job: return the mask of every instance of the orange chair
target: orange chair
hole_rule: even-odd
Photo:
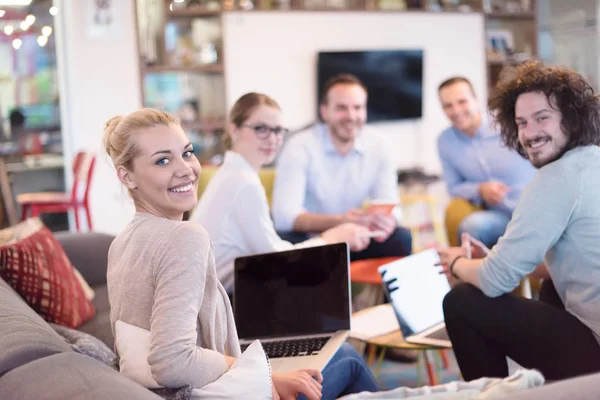
[[[95,154],[87,152],[77,152],[73,165],[74,182],[70,193],[56,192],[25,193],[17,196],[16,201],[21,207],[21,219],[26,220],[31,212],[32,218],[44,213],[61,213],[73,210],[75,218],[76,231],[80,232],[79,213],[79,209],[82,208],[86,211],[88,229],[92,231],[92,220],[89,205],[89,191],[95,163]],[[83,198],[78,195],[83,190]]]
[[[378,272],[378,268],[383,265],[400,259],[402,257],[385,257],[381,258],[375,258],[356,261],[351,262],[350,270],[351,278],[351,282],[376,285],[380,285],[382,282],[381,277]]]

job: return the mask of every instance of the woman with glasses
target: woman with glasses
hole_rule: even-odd
[[[258,93],[248,93],[239,98],[231,110],[225,142],[227,149],[224,161],[207,186],[190,219],[207,230],[214,248],[217,275],[230,296],[233,288],[233,266],[235,258],[253,254],[281,251],[293,248],[340,242],[348,242],[352,250],[360,251],[369,245],[368,228],[353,224],[345,224],[324,232],[319,236],[302,243],[294,245],[281,239],[276,233],[269,212],[268,201],[258,173],[262,166],[272,163],[282,145],[283,137],[288,130],[282,126],[282,113],[277,103],[268,96]],[[377,385],[370,371],[363,360],[349,344],[345,344],[336,353],[323,372],[322,399],[337,398],[342,395],[367,391],[372,392],[377,390]]]
[[[190,219],[204,227],[208,232],[214,246],[218,278],[230,295],[233,288],[233,266],[235,258],[248,255],[288,250],[294,248],[341,242],[348,242],[353,251],[360,251],[369,244],[368,228],[353,224],[345,224],[324,232],[319,236],[295,245],[281,239],[277,234],[270,216],[268,201],[258,173],[262,166],[272,163],[281,147],[284,134],[289,131],[282,126],[282,113],[277,103],[266,95],[258,93],[249,93],[240,97],[231,110],[227,133],[224,140],[227,151],[222,165],[212,178],[202,195]]]

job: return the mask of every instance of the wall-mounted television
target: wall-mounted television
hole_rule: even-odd
[[[340,73],[349,73],[355,75],[364,83],[368,90],[368,122],[422,118],[423,80],[423,50],[374,50],[366,51],[318,52],[317,78],[318,82],[318,97],[317,104],[319,104],[323,86],[329,78]]]

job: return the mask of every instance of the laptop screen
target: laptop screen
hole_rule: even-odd
[[[318,334],[350,329],[349,249],[344,243],[272,253],[243,257],[235,259],[234,315],[239,337],[245,339]]]
[[[450,286],[445,275],[439,273],[441,268],[434,265],[439,261],[439,256],[433,248],[382,266],[379,269],[388,297],[398,316],[401,324],[406,324],[411,333],[418,333],[444,321],[442,304],[445,296],[450,291]]]

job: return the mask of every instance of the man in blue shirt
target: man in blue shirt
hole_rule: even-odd
[[[452,125],[438,137],[438,150],[443,170],[443,175],[450,194],[453,198],[462,198],[480,209],[465,217],[460,223],[456,237],[449,238],[451,243],[455,243],[464,231],[483,243],[488,247],[492,247],[503,234],[514,210],[525,185],[530,182],[535,173],[535,168],[524,158],[514,151],[503,146],[500,135],[482,117],[472,85],[465,77],[453,77],[440,84],[438,91],[441,104]],[[451,213],[457,208],[450,206],[446,212]],[[449,235],[456,234],[449,229]],[[447,214],[447,220],[453,218]]]
[[[282,238],[296,242],[305,239],[307,235],[320,232],[346,222],[358,223],[382,235],[373,238],[368,248],[360,252],[350,254],[353,260],[378,257],[407,255],[411,253],[411,236],[408,230],[398,226],[398,219],[393,215],[366,212],[360,208],[366,200],[379,200],[394,204],[399,204],[399,194],[395,164],[383,141],[376,134],[365,127],[367,116],[367,92],[364,85],[353,75],[342,74],[332,78],[326,83],[320,107],[320,115],[325,124],[318,124],[312,129],[295,135],[286,144],[278,159],[272,209],[275,226]]]

